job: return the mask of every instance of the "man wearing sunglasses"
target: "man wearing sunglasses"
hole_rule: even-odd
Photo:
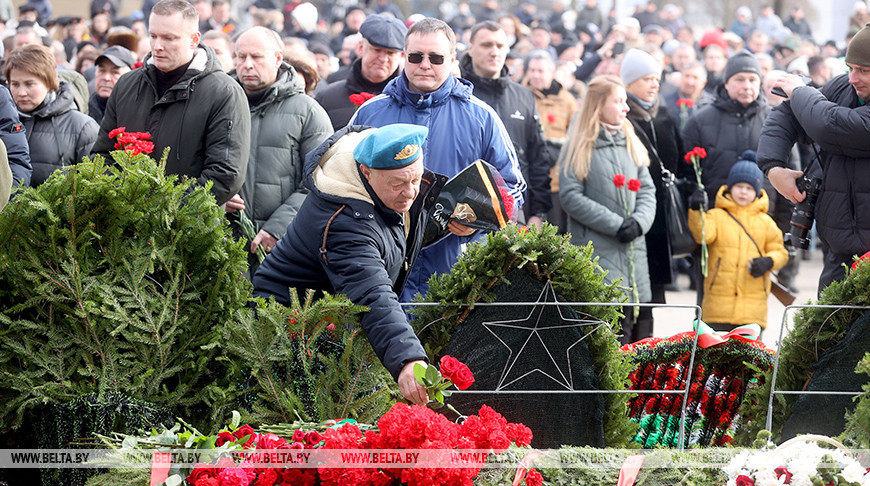
[[[486,160],[500,172],[514,200],[515,209],[522,206],[525,183],[513,145],[505,128],[492,108],[471,94],[474,86],[468,81],[454,77],[451,73],[456,61],[455,49],[456,41],[454,32],[445,22],[432,18],[425,18],[414,23],[409,29],[404,42],[405,67],[401,75],[389,82],[380,96],[374,98],[361,107],[348,124],[379,127],[394,123],[406,123],[426,126],[430,131],[423,148],[426,169],[451,177],[478,159]],[[472,241],[474,230],[454,221],[449,226],[453,234],[422,251],[410,273],[408,281],[401,296],[402,301],[410,301],[417,292],[425,294],[428,289],[426,282],[431,275],[448,272],[459,256],[463,244]]]

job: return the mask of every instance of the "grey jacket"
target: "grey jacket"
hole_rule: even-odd
[[[627,151],[625,134],[621,131],[612,136],[602,129],[599,134],[587,178],[581,181],[574,172],[567,167],[564,158],[565,150],[560,155],[560,201],[568,216],[567,232],[571,234],[571,242],[577,245],[586,245],[590,240],[593,244],[594,255],[599,258],[598,264],[608,273],[605,279],[608,283],[621,278],[623,287],[631,287],[632,255],[639,302],[648,302],[652,299],[647,259],[646,241],[642,236],[629,243],[621,243],[615,235],[627,216],[625,203],[626,197],[630,214],[639,224],[645,234],[651,228],[656,212],[655,188],[647,166],[638,167]],[[641,186],[637,193],[629,191],[627,187],[617,188],[614,183],[614,177],[618,174],[623,174],[627,180],[635,178],[640,180]],[[629,289],[627,294],[632,301],[632,293]]]
[[[250,153],[245,180],[239,192],[246,205],[246,214],[254,223],[257,230],[264,230],[276,238],[281,238],[298,211],[308,191],[302,186],[304,161],[307,153],[317,147],[333,133],[329,117],[321,106],[304,93],[304,80],[289,64],[283,63],[279,69],[278,78],[258,104],[251,107],[251,136]]]

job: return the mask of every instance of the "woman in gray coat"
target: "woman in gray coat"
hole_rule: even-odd
[[[648,170],[649,156],[626,117],[629,110],[626,93],[620,79],[610,76],[599,76],[589,83],[587,94],[569,132],[569,140],[560,155],[560,200],[568,216],[568,229],[573,244],[584,245],[591,240],[600,266],[607,271],[606,281],[621,280],[630,302],[650,302],[651,294],[645,240],[643,236],[652,226],[656,209],[655,188]],[[626,308],[623,323],[623,343],[630,343],[648,336],[649,330],[637,329],[634,325],[637,308]]]

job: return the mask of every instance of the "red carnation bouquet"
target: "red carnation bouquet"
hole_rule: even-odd
[[[627,180],[625,174],[615,174],[613,182],[617,189],[621,189],[627,185],[627,189],[631,192],[636,193],[641,189],[641,180],[633,178]],[[634,255],[634,241],[629,243],[630,283],[634,302],[639,302],[639,294],[637,286]],[[627,194],[621,197],[622,200],[626,218],[631,217],[631,208],[629,204],[629,199]],[[633,308],[634,317],[637,318],[639,311],[639,307],[635,306]]]
[[[153,142],[150,142],[151,137],[150,133],[142,132],[126,132],[126,127],[118,127],[109,132],[109,138],[118,138],[114,148],[118,150],[122,150],[133,156],[141,154],[150,154],[154,148]]]
[[[370,99],[375,97],[377,95],[367,92],[360,92],[362,93],[357,93],[349,95],[349,99],[357,108],[361,106]]]
[[[695,172],[697,188],[704,191],[704,185],[702,181],[702,169],[700,163],[701,159],[706,158],[707,154],[706,150],[701,147],[695,147],[684,156],[685,161],[693,166]],[[702,216],[701,220],[702,224],[701,259],[700,263],[702,275],[705,277],[707,276],[707,270],[708,250],[706,242],[706,237],[705,218]]]

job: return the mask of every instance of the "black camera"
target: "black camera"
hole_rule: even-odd
[[[795,248],[808,249],[810,244],[808,234],[814,222],[814,209],[822,184],[822,179],[814,177],[812,178],[803,177],[796,180],[796,185],[800,191],[805,192],[806,196],[804,200],[796,204],[793,210],[790,222],[790,231],[785,234],[784,241],[785,245]]]

